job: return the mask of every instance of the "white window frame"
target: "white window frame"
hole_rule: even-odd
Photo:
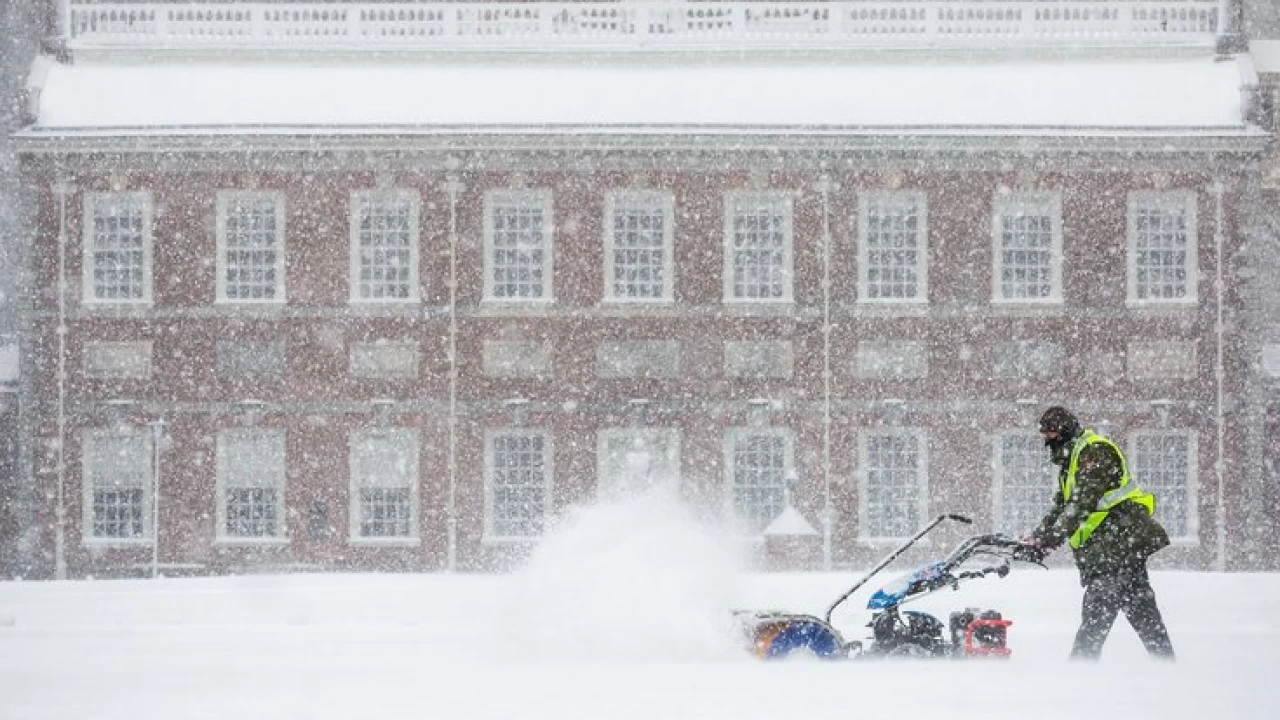
[[[929,255],[930,249],[928,196],[924,190],[864,190],[858,194],[858,247],[857,256],[858,270],[857,293],[858,301],[862,303],[893,305],[923,305],[929,303]],[[916,295],[912,297],[897,298],[871,297],[869,291],[869,269],[868,222],[870,209],[874,203],[883,202],[896,205],[914,202],[918,210],[918,233],[921,241],[915,268],[917,281]]]
[[[994,482],[992,488],[992,512],[993,524],[997,532],[1017,533],[1021,536],[1034,529],[1039,520],[1050,510],[1054,490],[1057,485],[1058,467],[1052,464],[1047,450],[1038,434],[1022,430],[1009,430],[994,435],[992,462]],[[1035,517],[1030,527],[1004,527],[1005,512],[1006,508],[1005,495],[1007,475],[1003,452],[1005,440],[1015,437],[1020,438],[1034,450],[1027,458],[1038,465],[1049,479],[1042,495],[1032,500],[1036,504],[1029,514]]]
[[[348,536],[350,544],[367,545],[417,545],[420,541],[420,509],[419,488],[420,484],[419,457],[421,449],[418,430],[412,428],[362,428],[353,430],[350,435],[349,458],[349,523]],[[363,523],[361,491],[367,487],[381,489],[394,489],[407,488],[409,492],[409,516],[408,533],[404,535],[378,536],[362,534]],[[406,453],[405,483],[397,485],[385,484],[366,484],[361,475],[361,464],[362,444],[371,441],[382,441],[401,445],[396,450]]]
[[[216,446],[216,521],[215,542],[222,544],[266,545],[288,544],[287,461],[286,433],[283,429],[254,427],[222,429],[217,433]],[[275,477],[268,478],[269,482],[252,487],[272,487],[276,490],[277,534],[269,536],[241,536],[228,534],[226,529],[227,517],[227,493],[232,487],[227,476],[230,449],[228,444],[241,437],[269,437],[279,444],[279,466],[272,473],[270,468],[265,468],[264,473]]]
[[[1174,429],[1134,430],[1130,435],[1128,452],[1125,456],[1132,482],[1136,482],[1144,491],[1155,494],[1157,513],[1160,513],[1161,503],[1167,500],[1167,493],[1163,492],[1166,488],[1148,484],[1137,474],[1142,462],[1138,446],[1141,438],[1177,436],[1186,438],[1187,444],[1186,533],[1176,536],[1174,530],[1168,523],[1162,523],[1169,534],[1172,542],[1181,545],[1199,545],[1199,514],[1198,499],[1199,465],[1198,433],[1194,430]]]
[[[82,544],[88,547],[105,547],[151,545],[154,538],[154,474],[152,436],[141,428],[125,426],[117,428],[88,428],[83,431],[81,452],[82,464]],[[143,498],[141,512],[141,534],[133,537],[98,536],[94,534],[94,493],[98,485],[92,457],[97,451],[94,447],[99,443],[110,443],[113,439],[141,444],[139,475],[143,476],[141,488]]]
[[[610,445],[616,441],[637,440],[647,448],[661,449],[664,463],[670,470],[670,475],[659,480],[663,486],[680,487],[680,439],[678,429],[662,427],[629,427],[599,429],[597,436],[597,498],[606,498],[616,496],[620,490],[617,485],[619,479],[610,475]]]
[[[356,190],[350,194],[349,211],[350,249],[350,266],[349,299],[352,304],[401,304],[418,302],[421,295],[419,284],[420,240],[420,197],[416,191],[408,189]],[[363,297],[361,276],[363,268],[362,223],[362,214],[366,208],[377,208],[389,204],[393,206],[408,202],[408,246],[409,256],[407,285],[408,291],[406,297]],[[389,284],[383,281],[371,284],[384,286]]]
[[[545,534],[551,516],[554,482],[554,449],[551,434],[543,430],[526,428],[504,428],[485,430],[484,521],[483,542],[528,542],[540,540]],[[541,532],[536,535],[499,535],[494,528],[494,512],[497,504],[494,497],[495,481],[495,443],[497,438],[510,436],[537,437],[542,438],[542,466],[543,470],[542,503],[542,523]]]
[[[82,266],[83,302],[88,305],[146,305],[152,303],[154,263],[153,248],[153,203],[151,193],[147,191],[130,191],[126,192],[93,192],[85,194],[83,200],[83,261]],[[141,298],[98,298],[95,280],[96,263],[95,222],[99,209],[139,209],[141,215],[142,261]]]
[[[929,488],[929,457],[928,434],[923,428],[874,427],[861,429],[858,436],[857,460],[859,489],[858,498],[859,509],[858,542],[868,544],[897,543],[915,533],[919,528],[908,529],[905,535],[897,536],[870,535],[867,530],[870,523],[869,490],[869,449],[868,442],[871,437],[911,437],[917,440],[917,523],[922,527],[928,516]]]
[[[484,215],[484,302],[512,304],[525,303],[554,303],[554,234],[553,197],[551,189],[499,189],[485,192]],[[535,297],[497,297],[494,277],[495,267],[495,233],[494,213],[502,206],[536,207],[542,211],[543,266],[542,271],[542,295]]]
[[[1196,193],[1188,188],[1163,191],[1131,191],[1128,196],[1127,211],[1127,297],[1129,305],[1144,306],[1195,305],[1198,301],[1198,214]],[[1142,206],[1149,207],[1153,206],[1163,210],[1183,210],[1186,220],[1186,292],[1184,296],[1173,298],[1138,298],[1137,213]]]
[[[993,246],[992,301],[998,303],[1038,305],[1043,304],[1060,304],[1063,300],[1062,286],[1063,244],[1061,209],[1061,195],[1057,192],[1016,192],[996,195],[993,204],[992,235]],[[1017,214],[1048,215],[1050,225],[1049,294],[1045,297],[1011,297],[1005,295],[1003,274],[1006,267],[1003,261],[1003,218]]]
[[[724,199],[724,242],[723,295],[725,303],[746,304],[773,304],[794,302],[794,191],[781,190],[767,191],[734,191],[726,193]],[[772,207],[781,204],[783,241],[782,278],[781,297],[754,298],[750,297],[739,297],[736,293],[734,272],[736,251],[734,245],[735,233],[734,229],[735,219],[743,206],[764,205]]]
[[[730,427],[725,430],[723,445],[723,459],[724,499],[725,517],[729,519],[730,523],[741,536],[748,539],[763,539],[763,532],[776,516],[765,521],[757,531],[744,526],[744,519],[738,514],[735,502],[735,451],[739,440],[745,437],[758,436],[783,439],[782,498],[780,512],[786,509],[786,494],[789,489],[787,485],[795,475],[795,448],[794,435],[790,428],[775,426],[748,426],[744,427]]]
[[[605,257],[604,277],[605,301],[613,303],[628,303],[647,304],[670,303],[674,301],[675,264],[674,259],[674,198],[672,192],[653,190],[612,190],[606,194],[605,203],[604,241]],[[663,280],[660,296],[652,297],[635,297],[618,293],[615,282],[616,242],[615,227],[616,215],[621,211],[635,209],[651,210],[661,213],[663,220],[663,233],[661,250],[664,256],[661,269]]]
[[[216,302],[226,304],[277,305],[287,303],[285,268],[286,240],[287,236],[285,198],[284,193],[276,191],[232,190],[222,190],[217,193],[216,202]],[[277,235],[275,250],[276,254],[274,267],[276,280],[274,297],[270,298],[232,298],[227,296],[228,284],[226,274],[228,269],[227,254],[227,216],[231,203],[240,200],[257,202],[270,201],[274,206]]]

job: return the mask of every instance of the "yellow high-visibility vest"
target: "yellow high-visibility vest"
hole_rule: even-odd
[[[1075,489],[1079,457],[1084,448],[1094,444],[1105,444],[1113,449],[1120,461],[1121,479],[1119,486],[1105,494],[1099,501],[1095,509],[1078,528],[1069,539],[1070,546],[1074,549],[1083,545],[1106,518],[1111,509],[1123,502],[1131,500],[1137,502],[1145,508],[1149,515],[1154,515],[1155,499],[1153,495],[1144,491],[1131,481],[1123,454],[1115,443],[1087,428],[1073,444],[1067,471],[1061,482],[1061,488],[1064,502],[1069,501]]]

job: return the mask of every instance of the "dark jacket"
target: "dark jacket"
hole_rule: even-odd
[[[1111,509],[1107,517],[1086,542],[1074,550],[1074,558],[1084,585],[1099,576],[1114,573],[1122,568],[1144,563],[1149,556],[1169,545],[1168,534],[1138,502],[1126,501]],[[1075,489],[1070,499],[1063,500],[1061,488],[1066,479],[1067,463],[1063,463],[1059,475],[1059,486],[1054,496],[1054,505],[1032,535],[1043,546],[1051,548],[1065,543],[1095,508],[1106,493],[1119,486],[1122,473],[1120,457],[1108,444],[1094,443],[1082,450],[1079,458]]]

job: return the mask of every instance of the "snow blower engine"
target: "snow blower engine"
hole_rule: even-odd
[[[929,613],[901,609],[901,605],[946,588],[957,589],[961,583],[991,575],[1003,577],[1009,573],[1011,560],[1039,563],[1017,540],[1000,534],[979,535],[965,540],[945,559],[926,564],[874,592],[866,606],[874,613],[868,625],[872,633],[868,643],[860,641],[847,642],[831,623],[832,614],[842,603],[931,530],[948,519],[968,524],[970,519],[957,515],[940,515],[884,559],[829,607],[824,617],[773,611],[738,611],[734,614],[750,652],[766,660],[804,654],[824,658],[1009,656],[1008,629],[1012,623],[995,610],[970,608],[951,613],[946,625]]]

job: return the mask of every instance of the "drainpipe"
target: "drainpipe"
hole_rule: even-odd
[[[824,502],[822,512],[823,542],[823,570],[830,571],[832,567],[832,534],[834,518],[834,510],[832,506],[831,447],[832,414],[831,403],[831,290],[831,257],[830,194],[832,187],[831,179],[824,173],[819,180],[822,204],[823,278],[822,282],[823,302],[823,459]]]
[[[71,15],[71,0],[58,0],[57,15],[57,26],[55,30],[57,36],[65,42],[70,40],[72,36]]]
[[[66,336],[68,332],[66,302],[67,286],[66,271],[67,221],[67,196],[76,190],[60,173],[54,187],[59,206],[58,253],[58,275],[56,284],[58,291],[58,323],[55,331],[57,339],[57,373],[56,377],[57,397],[56,496],[54,539],[55,565],[55,578],[64,581],[67,577],[66,546],[66,498],[65,493],[66,471],[66,379]]]
[[[449,295],[448,366],[448,390],[449,396],[447,465],[448,487],[446,517],[447,547],[447,570],[453,573],[457,568],[458,522],[457,513],[457,401],[458,370],[457,353],[457,305],[458,197],[464,186],[455,173],[447,173],[445,187],[449,201],[449,274],[448,285]]]
[[[1214,242],[1215,246],[1215,330],[1216,338],[1215,361],[1216,454],[1215,463],[1216,495],[1216,550],[1215,569],[1223,572],[1226,568],[1226,516],[1224,479],[1225,475],[1225,417],[1224,408],[1225,392],[1224,383],[1225,379],[1224,354],[1225,342],[1223,264],[1223,231],[1224,217],[1223,198],[1224,186],[1220,180],[1215,180],[1209,188],[1215,202]]]
[[[161,462],[161,444],[163,437],[165,423],[164,419],[156,419],[147,423],[151,430],[152,456],[152,543],[151,576],[154,579],[159,577],[160,534],[160,522],[161,482],[160,478]]]

